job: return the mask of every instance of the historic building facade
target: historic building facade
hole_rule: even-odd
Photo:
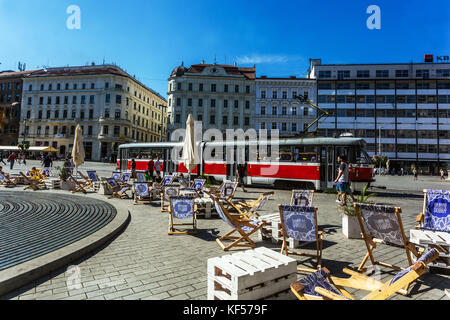
[[[114,65],[93,65],[89,66],[50,68],[30,73],[23,81],[23,101],[21,117],[22,121],[20,127],[31,146],[51,146],[57,148],[62,156],[70,154],[72,148],[76,125],[80,124],[83,130],[83,135],[86,153],[86,159],[97,161],[108,159],[115,159],[119,144],[134,142],[156,142],[166,138],[167,118],[166,110],[167,106],[166,100],[160,95],[140,82],[120,68]]]
[[[298,78],[292,76],[288,78],[274,78],[263,76],[256,79],[256,107],[253,117],[256,130],[265,129],[269,132],[274,129],[278,129],[280,136],[293,136],[304,130],[317,116],[317,110],[310,105],[301,103],[296,96],[303,96],[315,105],[316,103],[316,97],[315,80]],[[308,130],[312,131],[316,128],[313,127]]]
[[[424,172],[437,173],[440,167],[445,167],[450,161],[450,63],[365,64],[324,65],[320,59],[312,59],[308,74],[308,78],[317,80],[317,97],[319,107],[327,109],[332,115],[320,124],[319,129],[322,135],[331,136],[349,132],[366,139],[369,155],[379,154],[386,155],[391,159],[391,167],[409,169],[414,165]]]
[[[20,114],[22,99],[23,77],[30,73],[31,71],[18,72],[10,71],[0,72],[0,145],[6,146],[17,145],[19,138],[20,140],[19,132]]]
[[[192,114],[195,121],[202,121],[204,130],[212,128],[221,130],[242,128],[246,130],[254,127],[252,117],[255,107],[255,68],[244,68],[231,65],[203,64],[192,65],[189,69],[182,65],[174,69],[168,81],[168,103],[170,123],[170,131],[180,128],[184,128],[188,115]]]

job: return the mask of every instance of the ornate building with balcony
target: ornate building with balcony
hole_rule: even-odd
[[[266,129],[269,134],[272,129],[278,129],[280,136],[293,136],[304,130],[317,117],[317,111],[309,105],[303,104],[295,97],[299,96],[303,96],[314,104],[316,103],[315,81],[310,79],[297,78],[294,76],[287,78],[275,78],[263,76],[256,79],[256,107],[254,117],[255,130]],[[311,132],[315,127],[309,129]]]
[[[17,145],[19,137],[19,129],[20,115],[22,96],[22,89],[23,87],[22,78],[30,73],[31,71],[16,72],[12,71],[4,71],[0,73],[0,145],[7,146]]]
[[[76,125],[80,124],[83,131],[86,159],[96,161],[116,158],[119,144],[134,142],[153,142],[165,140],[167,124],[166,110],[167,106],[166,100],[162,96],[146,86],[115,65],[93,65],[89,66],[50,68],[32,72],[23,81],[23,100],[20,131],[31,146],[51,146],[57,148],[61,156],[65,156],[71,153]]]
[[[437,174],[442,167],[450,167],[450,63],[420,63],[351,64],[322,64],[320,59],[311,59],[308,77],[317,80],[317,92],[318,106],[329,111],[332,115],[320,123],[319,131],[322,135],[331,136],[349,132],[366,140],[368,153],[372,156],[376,154],[387,155],[391,161],[390,168],[410,170],[414,166],[424,173],[432,173]]]
[[[212,129],[217,129],[223,132],[227,129],[241,129],[245,130],[253,128],[252,117],[255,107],[255,68],[246,68],[230,65],[207,64],[203,63],[186,68],[183,64],[173,70],[168,81],[168,100],[170,131],[180,128],[185,128],[188,115],[192,114],[195,121],[202,121],[203,130]]]

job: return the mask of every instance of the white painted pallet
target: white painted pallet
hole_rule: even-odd
[[[197,205],[198,212],[197,213],[198,216],[203,216],[207,219],[209,219],[211,218],[213,214],[212,207],[212,200],[209,198],[201,197],[203,198],[197,198],[196,197],[195,202]],[[214,210],[215,215],[217,215],[217,214]]]
[[[61,180],[59,179],[52,179],[50,178],[45,180],[45,184],[48,189],[61,189]]]
[[[410,242],[417,244],[417,245],[425,247],[425,251],[434,248],[438,249],[440,253],[438,259],[428,265],[430,266],[450,270],[450,233],[437,231],[410,229]]]
[[[290,284],[297,280],[296,273],[297,261],[291,258],[269,249],[264,247],[215,258],[209,259],[207,268],[208,278],[208,299],[212,300],[216,299],[223,300],[243,300],[247,299],[252,300],[261,299],[289,289]]]
[[[283,237],[281,233],[281,225],[280,216],[277,212],[277,214],[272,214],[264,216],[261,216],[261,220],[266,221],[267,225],[260,229],[260,234],[263,240],[271,240],[273,244],[278,244],[283,241]],[[287,239],[288,247],[291,249],[299,248],[301,243],[299,241],[289,237]]]

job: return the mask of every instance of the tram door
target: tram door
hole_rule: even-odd
[[[246,172],[248,156],[248,149],[247,147],[243,148],[240,148],[234,147],[234,151],[232,157],[232,161],[228,161],[228,157],[227,160],[227,180],[235,181],[236,177],[236,171],[238,167],[238,164],[242,164],[245,168],[244,177],[246,176]],[[227,157],[231,156],[231,154],[227,154]],[[224,151],[225,154],[226,151],[225,149]]]
[[[331,146],[323,146],[321,149],[321,188],[325,189],[328,188],[332,188],[334,180],[336,176],[336,151],[335,147]]]
[[[127,171],[128,169],[128,149],[127,149],[123,148],[125,149],[120,149],[120,171],[123,172]]]

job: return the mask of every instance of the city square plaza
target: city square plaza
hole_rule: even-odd
[[[84,217],[76,210],[98,210],[103,218],[94,218],[97,229],[85,237],[81,234],[73,235],[75,243],[61,244],[55,250],[59,252],[69,251],[69,247],[84,242],[85,250],[67,259],[64,264],[48,273],[45,268],[54,268],[44,260],[40,271],[42,275],[37,279],[24,277],[20,279],[23,284],[3,294],[0,298],[6,300],[206,300],[208,296],[208,259],[231,254],[250,249],[234,248],[225,253],[215,240],[228,232],[230,227],[216,215],[208,219],[200,217],[197,222],[198,233],[183,235],[168,235],[169,216],[167,212],[161,212],[160,200],[142,205],[133,205],[133,199],[110,198],[100,192],[79,193],[75,194],[64,190],[51,189],[34,191],[24,190],[25,186],[10,188],[0,187],[0,207],[15,206],[18,217],[21,209],[27,211],[26,223],[33,224],[33,210],[38,210],[35,219],[52,219],[60,213],[60,218],[75,224]],[[313,206],[317,207],[318,228],[323,234],[322,266],[329,270],[332,276],[345,278],[344,268],[356,270],[367,252],[365,241],[361,239],[346,239],[342,229],[342,211],[338,210],[335,192],[315,192]],[[436,176],[420,176],[416,182],[412,176],[377,176],[374,185],[368,192],[377,194],[371,199],[376,203],[400,207],[404,231],[407,237],[417,224],[416,217],[423,209],[424,189],[450,190],[450,181],[441,181]],[[429,270],[411,285],[407,295],[395,294],[388,299],[401,300],[449,300],[445,290],[450,288],[450,278],[445,270]],[[289,204],[291,200],[291,190],[260,188],[251,186],[244,193],[239,186],[232,201],[256,200],[265,192],[274,191],[274,194],[258,213],[262,216],[278,213],[278,204]],[[404,268],[409,267],[404,248],[381,244],[373,252],[378,260]],[[81,172],[94,169],[100,177],[111,177],[111,173],[116,169],[114,164],[88,162],[77,168]],[[370,259],[365,266],[378,281],[385,282],[394,277],[397,271],[381,266],[371,267]],[[251,236],[257,248],[266,247],[279,254],[283,244],[260,238],[256,233]],[[29,160],[26,165],[16,163],[13,171],[4,166],[4,171],[13,174],[25,172],[34,166],[41,168],[40,162]],[[298,260],[298,265],[307,268],[316,268],[316,260],[310,257],[289,255],[289,257]],[[25,258],[16,263],[20,265],[40,260],[39,250],[30,250],[35,254],[30,262]],[[348,290],[356,298],[363,298],[368,291]],[[79,280],[74,287],[70,285],[74,266]],[[0,271],[0,283],[5,282],[9,267]],[[11,247],[11,242],[7,243],[0,234],[0,244],[5,250]],[[316,250],[315,245],[308,245],[301,250],[314,254]],[[44,242],[45,256],[51,256],[53,248]],[[55,161],[52,171],[54,177],[59,176],[56,167],[63,164]],[[83,231],[95,222],[86,221],[80,226]],[[44,223],[38,225],[51,231],[51,226]],[[297,280],[308,274],[298,271]],[[102,239],[102,245],[92,246],[98,239]],[[104,232],[102,236],[95,238],[96,232]],[[292,291],[287,299],[296,299]],[[17,267],[13,262],[10,271]],[[9,272],[9,277],[17,276]]]

